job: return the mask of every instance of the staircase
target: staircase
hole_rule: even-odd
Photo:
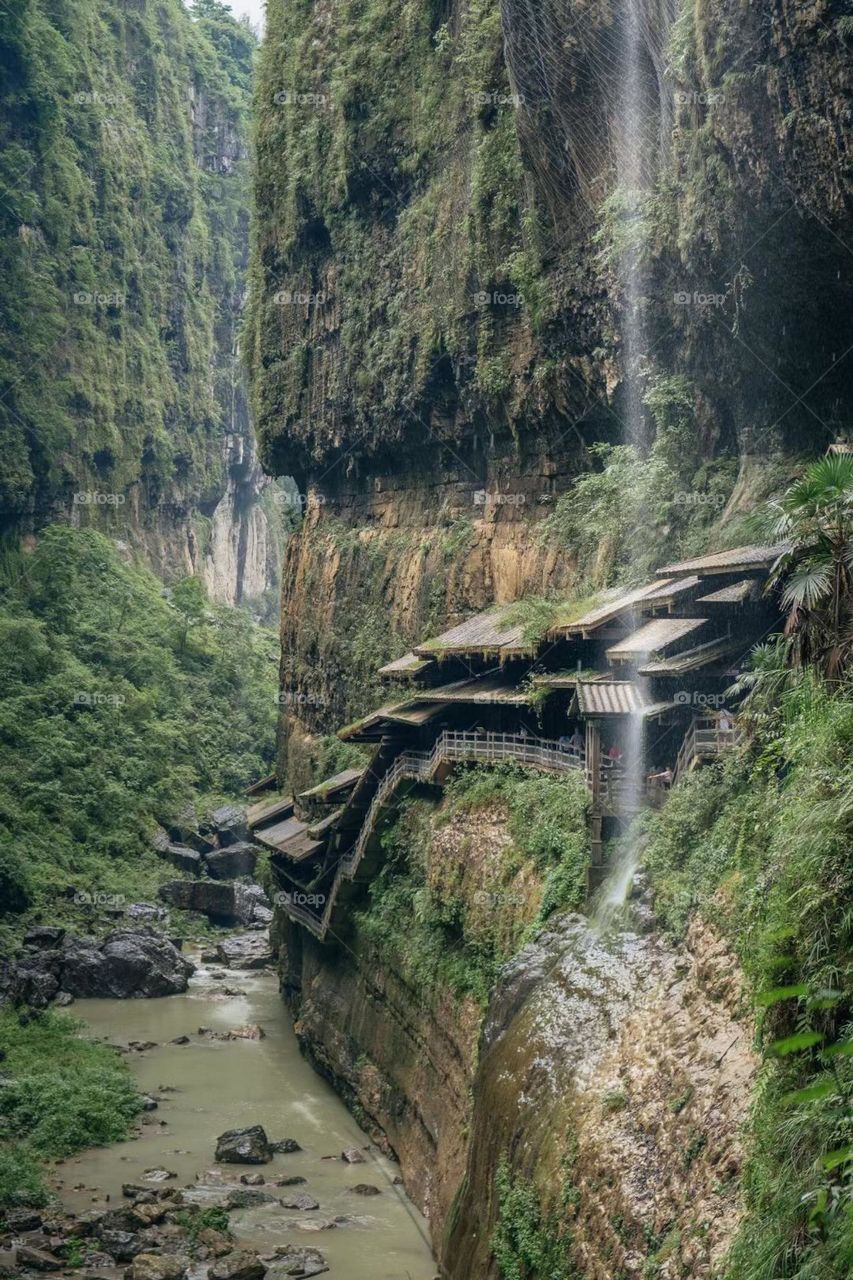
[[[406,781],[429,783],[435,781],[442,765],[465,762],[490,764],[511,763],[555,773],[586,772],[584,749],[529,736],[445,731],[438,738],[429,753],[404,752],[397,754],[396,742],[384,740],[342,814],[334,836],[332,848],[340,852],[336,871],[321,911],[315,912],[299,904],[284,902],[284,909],[291,918],[304,926],[322,940],[328,932],[336,904],[347,882],[358,882],[363,861],[381,813],[399,787]],[[602,766],[602,786],[608,791],[618,788],[619,770],[613,766]]]
[[[731,720],[726,727],[721,727],[719,718],[712,716],[694,718],[680,747],[673,775],[673,785],[686,776],[701,764],[720,757],[727,751],[739,746],[743,739],[743,731]]]

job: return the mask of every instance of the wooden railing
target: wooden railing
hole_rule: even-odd
[[[431,781],[442,764],[472,761],[488,764],[511,763],[557,773],[583,772],[588,786],[592,783],[586,771],[585,753],[582,747],[521,735],[444,731],[428,753],[405,752],[400,754],[379,781],[353,846],[341,857],[322,914],[316,914],[298,904],[285,901],[284,908],[290,917],[304,925],[322,939],[327,931],[340,885],[343,878],[354,879],[382,809],[403,781]],[[624,787],[621,766],[605,759],[601,765],[601,794],[615,804]]]
[[[678,753],[673,779],[676,783],[697,764],[705,760],[713,759],[738,746],[742,740],[742,730],[730,719],[721,726],[719,719],[712,716],[696,717],[687,732]]]

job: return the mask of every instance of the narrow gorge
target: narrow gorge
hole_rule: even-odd
[[[321,1274],[353,1280],[846,1280],[853,1272],[853,935],[853,695],[851,0],[113,0],[12,0],[0,33],[5,111],[0,130],[0,522],[0,1272],[102,1280],[272,1280]]]

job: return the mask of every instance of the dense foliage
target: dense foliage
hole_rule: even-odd
[[[0,823],[2,911],[50,905],[52,917],[77,896],[90,905],[113,893],[128,900],[164,871],[147,846],[156,822],[173,821],[187,806],[206,797],[236,795],[270,767],[277,709],[274,633],[258,628],[243,611],[210,605],[198,580],[188,579],[166,592],[149,572],[125,561],[112,542],[98,532],[55,526],[44,531],[31,554],[8,548],[0,566],[0,675],[5,693],[0,710]]]
[[[69,1016],[52,1012],[26,1017],[7,1010],[0,1013],[0,1042],[4,1051],[4,1080],[0,1097],[0,1209],[47,1197],[41,1169],[45,1160],[67,1156],[88,1146],[99,1145],[124,1138],[141,1107],[127,1064],[112,1048],[80,1037],[77,1022]]]
[[[245,412],[235,371],[234,334],[246,257],[248,152],[246,114],[255,36],[222,8],[193,20],[179,0],[127,5],[111,0],[11,0],[0,34],[0,59],[5,73],[0,130],[0,336],[0,507],[7,517],[34,508],[42,521],[55,504],[76,502],[85,521],[104,515],[93,494],[121,495],[138,483],[142,508],[158,506],[170,493],[186,504],[209,500],[223,485],[224,432],[244,429]]]
[[[655,887],[657,907],[668,927],[680,935],[690,912],[698,907],[722,929],[739,957],[756,998],[765,1062],[754,1101],[752,1151],[744,1179],[748,1213],[726,1272],[727,1280],[838,1280],[849,1275],[853,1251],[851,1179],[853,1172],[853,919],[849,905],[853,899],[853,698],[848,690],[832,695],[812,673],[787,678],[788,687],[774,705],[765,698],[754,716],[754,739],[746,756],[721,768],[705,769],[674,791],[665,809],[650,819],[645,859]]]
[[[559,779],[509,767],[491,769],[476,767],[461,772],[447,784],[445,802],[436,814],[428,801],[409,801],[384,836],[385,866],[372,883],[370,908],[358,915],[358,928],[376,948],[426,991],[444,983],[458,995],[471,994],[483,1002],[487,1001],[500,966],[520,949],[530,932],[559,907],[579,907],[585,893],[588,841],[586,826],[587,794],[579,778]],[[478,816],[496,814],[504,822],[511,841],[506,849],[488,851],[488,837],[478,831]],[[460,818],[461,843],[443,849],[441,835]]]

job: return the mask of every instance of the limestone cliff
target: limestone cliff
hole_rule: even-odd
[[[191,13],[177,0],[132,5],[76,0],[47,5],[38,0],[16,0],[0,37],[0,55],[6,75],[0,168],[0,259],[5,283],[0,304],[0,526],[11,533],[32,532],[55,520],[96,526],[138,549],[165,578],[192,571],[205,578],[215,597],[228,602],[259,597],[276,584],[280,514],[259,499],[270,483],[256,463],[237,339],[244,294],[248,251],[249,103],[256,36],[220,5],[198,2]]]
[[[582,917],[566,912],[553,917],[500,973],[488,1000],[431,981],[412,944],[378,942],[362,924],[341,945],[321,946],[282,920],[284,989],[297,1014],[296,1032],[312,1060],[333,1083],[376,1139],[399,1159],[406,1189],[428,1216],[443,1275],[454,1280],[497,1275],[500,1234],[512,1239],[513,1188],[520,1188],[579,1275],[602,1280],[651,1268],[656,1277],[709,1276],[732,1242],[740,1216],[741,1131],[757,1066],[740,994],[737,964],[710,928],[696,923],[684,947],[666,944],[652,933],[603,941]],[[442,920],[465,918],[464,933],[481,954],[497,936],[511,954],[533,922],[543,891],[542,872],[520,858],[507,833],[507,814],[500,806],[466,815],[445,815],[431,820],[424,875],[434,899],[445,902]],[[417,826],[406,826],[404,867],[420,858]],[[446,893],[451,882],[458,909],[448,914]]]
[[[779,450],[821,451],[844,422],[841,408],[852,340],[849,298],[849,23],[842,0],[805,6],[770,0],[751,6],[671,0],[587,1],[455,0],[433,4],[315,0],[298,8],[272,0],[259,73],[257,205],[248,342],[262,461],[268,472],[295,474],[311,514],[289,556],[283,591],[284,684],[321,729],[364,707],[373,657],[386,658],[420,631],[499,598],[566,588],[572,555],[540,543],[532,526],[579,473],[597,465],[589,446],[626,439],[626,421],[640,404],[647,434],[668,432],[682,471],[675,488],[703,500],[708,468],[729,457],[728,488],[744,453],[765,461]],[[645,341],[629,378],[625,329],[628,296]],[[636,167],[619,165],[620,139],[629,123],[638,146]]]

